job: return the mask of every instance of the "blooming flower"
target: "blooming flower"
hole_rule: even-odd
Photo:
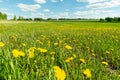
[[[51,52],[48,54],[54,55],[55,53],[56,52]]]
[[[85,63],[85,60],[81,58],[80,61],[81,63]]]
[[[4,45],[4,43],[2,42],[0,42],[0,47],[3,47]]]
[[[107,66],[109,64],[107,62],[103,61],[102,64]]]
[[[14,57],[16,58],[19,57],[19,51],[16,49],[15,48],[12,52]]]
[[[55,76],[57,79],[58,80],[65,80],[66,76],[66,75],[65,71],[58,66],[54,66],[53,69],[54,67]]]
[[[71,46],[67,45],[66,44],[65,48],[71,50],[73,48]]]
[[[38,48],[38,50],[42,53],[48,52],[47,51],[47,50],[42,48]]]
[[[91,76],[91,71],[88,69],[87,69],[83,71],[83,73],[87,78],[91,78],[92,74]]]
[[[32,47],[28,49],[28,56],[29,58],[33,58],[34,56],[34,51],[35,47]]]

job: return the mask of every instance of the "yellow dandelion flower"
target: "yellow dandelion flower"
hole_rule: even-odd
[[[51,52],[48,54],[54,55],[55,53],[56,52]]]
[[[58,45],[57,41],[55,44],[54,42],[54,46],[57,46]]]
[[[19,51],[19,56],[20,56],[24,57],[25,55],[25,53],[21,51]]]
[[[85,63],[85,59],[81,58],[80,61],[81,63]]]
[[[34,57],[34,53],[33,52],[29,52],[28,56],[29,58],[33,58]]]
[[[67,45],[65,47],[66,49],[71,50],[73,48],[71,46]]]
[[[75,59],[77,57],[74,53],[73,56]]]
[[[28,56],[29,58],[33,58],[34,56],[34,51],[35,47],[32,47],[28,49]]]
[[[83,71],[83,73],[87,78],[91,78],[92,74],[91,76],[91,71],[88,69],[87,69]]]
[[[46,53],[47,51],[47,50],[42,48],[38,48],[38,50],[42,53]]]
[[[106,54],[110,54],[110,51],[106,51]]]
[[[51,60],[54,61],[56,59],[53,57],[51,57]]]
[[[95,53],[92,53],[92,56],[96,56]]]
[[[55,78],[56,76],[57,80],[65,80],[66,76],[66,75],[65,71],[58,66],[54,66],[53,68],[55,73]]]
[[[4,45],[4,43],[2,42],[0,42],[0,47],[3,47]]]
[[[118,76],[120,79],[120,74]]]
[[[107,66],[109,64],[107,62],[103,61],[102,64]]]
[[[68,63],[71,61],[68,59],[66,59],[65,62]]]
[[[11,52],[13,53],[13,57],[17,58],[18,56],[19,58],[19,51],[16,49],[15,49]]]

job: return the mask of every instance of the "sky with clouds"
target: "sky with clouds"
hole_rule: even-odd
[[[120,0],[0,0],[0,12],[6,13],[8,15],[8,19],[14,18],[13,17],[14,15],[19,16],[24,16],[26,18],[33,18],[37,17],[44,18],[103,18],[108,16],[113,17],[120,17]]]

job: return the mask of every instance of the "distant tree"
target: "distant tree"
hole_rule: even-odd
[[[24,17],[23,16],[19,16],[18,20],[21,20],[19,21],[24,20]]]
[[[113,18],[109,17],[107,17],[104,19],[108,22],[113,22],[114,21]]]
[[[34,21],[44,21],[44,19],[42,18],[34,18]]]
[[[105,20],[101,18],[100,17],[100,22],[104,22]]]
[[[16,15],[14,15],[13,20],[16,21],[17,19]]]
[[[0,20],[7,20],[7,14],[1,13],[0,11]]]

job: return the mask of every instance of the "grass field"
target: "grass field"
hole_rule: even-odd
[[[111,23],[89,22],[0,22],[0,80],[120,80],[120,23]]]

